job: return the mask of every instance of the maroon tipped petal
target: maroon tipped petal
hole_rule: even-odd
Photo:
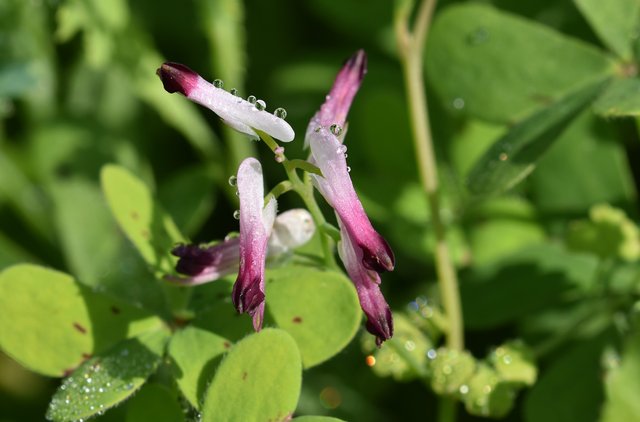
[[[384,313],[376,316],[367,316],[366,328],[368,332],[376,336],[376,344],[379,348],[383,342],[389,339],[393,336],[393,321],[392,314],[389,308],[387,306]]]
[[[363,255],[362,260],[363,265],[368,269],[379,273],[389,271],[393,271],[395,266],[395,257],[391,248],[385,239],[378,234],[377,248],[373,249],[361,244],[358,245],[362,250]]]
[[[188,97],[190,92],[195,88],[199,79],[199,75],[195,72],[186,66],[181,64],[171,62],[167,62],[157,69],[156,73],[160,78],[166,91],[170,93],[179,92]]]
[[[248,313],[253,316],[253,314],[259,306],[265,299],[265,295],[261,288],[261,279],[257,277],[247,282],[239,279],[234,285],[232,295],[232,300],[234,305],[239,313]]]
[[[179,273],[191,276],[195,276],[201,273],[206,269],[215,265],[217,265],[221,258],[220,254],[216,252],[215,248],[203,248],[197,245],[178,245],[170,252],[175,256],[180,258],[176,266],[176,271]]]

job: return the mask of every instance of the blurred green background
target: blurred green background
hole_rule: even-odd
[[[144,265],[116,227],[99,190],[98,173],[104,163],[119,163],[145,179],[182,230],[196,242],[217,239],[238,228],[232,215],[237,199],[227,181],[241,159],[251,153],[262,158],[267,185],[273,186],[285,177],[269,150],[227,130],[214,114],[162,89],[154,71],[165,60],[184,63],[208,79],[221,78],[226,89],[237,88],[243,97],[253,94],[266,101],[268,111],[283,106],[299,139],[286,146],[288,157],[303,157],[302,137],[308,121],[321,104],[341,63],[360,47],[367,51],[370,69],[350,113],[347,140],[352,179],[376,228],[387,238],[397,254],[397,271],[384,275],[383,289],[393,309],[402,312],[417,295],[437,304],[430,219],[417,176],[400,65],[396,57],[392,24],[393,2],[382,0],[239,1],[229,0],[154,1],[148,0],[0,0],[0,269],[19,262],[33,262],[69,272],[87,285],[154,310],[160,299],[144,295],[125,280],[148,277]],[[427,90],[443,192],[444,215],[460,275],[468,349],[479,358],[508,339],[522,338],[531,346],[549,346],[539,356],[540,382],[520,395],[506,420],[597,420],[605,395],[603,351],[620,351],[634,319],[627,311],[638,297],[638,261],[607,266],[607,281],[617,293],[615,305],[597,287],[598,254],[578,253],[565,248],[571,222],[586,218],[593,204],[608,202],[637,219],[638,135],[634,119],[607,121],[586,110],[579,114],[538,163],[538,169],[512,192],[490,200],[474,201],[465,190],[465,178],[472,165],[493,141],[526,115],[555,101],[555,93],[568,91],[587,65],[558,48],[547,55],[524,33],[513,56],[506,46],[505,61],[466,55],[449,41],[457,29],[449,22],[437,23],[442,10],[454,3],[491,4],[514,19],[576,39],[594,49],[607,49],[571,0],[477,1],[471,2],[440,1],[427,50]],[[354,341],[341,355],[305,373],[299,413],[325,414],[350,420],[383,421],[435,418],[437,397],[421,382],[378,377],[366,364],[360,341]],[[41,421],[49,399],[59,381],[32,374],[0,354],[0,421]],[[293,195],[281,198],[280,210],[301,205]],[[518,103],[532,83],[541,93]],[[592,311],[599,297],[607,300],[606,312]],[[114,421],[124,417],[122,407],[104,416]],[[480,419],[464,414],[459,420]]]

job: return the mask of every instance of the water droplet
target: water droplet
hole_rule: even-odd
[[[252,104],[255,104],[257,100],[257,98],[255,96],[251,95],[247,97],[247,101]]]
[[[133,389],[134,386],[133,383],[130,383],[126,384],[124,388],[127,390],[129,390]]]
[[[332,124],[329,129],[330,129],[331,133],[335,135],[335,136],[339,136],[342,132],[342,128],[340,125],[336,124]]]
[[[490,37],[488,31],[484,28],[480,27],[475,30],[469,34],[468,33],[467,40],[468,45],[479,45],[488,42]]]
[[[453,108],[457,110],[462,110],[465,106],[465,102],[463,98],[458,97],[454,99],[452,103]]]
[[[261,111],[265,109],[266,108],[266,104],[265,101],[261,100],[257,100],[255,104],[256,109],[260,110]]]
[[[240,212],[239,210],[235,210],[233,213],[233,218],[237,220],[241,219],[240,218]]]
[[[120,354],[122,355],[120,356],[128,356],[129,352],[128,349],[123,349]]]
[[[406,342],[404,346],[407,351],[411,351],[415,350],[416,345],[414,344],[416,343],[410,340]]]
[[[499,155],[500,162],[501,161],[506,161],[508,159],[508,155],[504,152]]]
[[[223,88],[224,83],[223,82],[221,79],[216,79],[213,81],[213,85],[217,88]]]
[[[347,172],[351,173],[349,172],[351,172],[351,167],[349,166],[347,166]]]
[[[436,358],[437,356],[437,351],[435,349],[431,349],[427,351],[427,357],[432,360]]]
[[[229,91],[232,95],[237,96],[238,96],[238,90],[236,88],[233,88]]]
[[[482,387],[482,392],[486,394],[490,394],[493,389],[493,387],[491,385],[487,384]]]
[[[230,186],[237,186],[237,176],[233,175],[229,177],[228,182]]]
[[[464,384],[459,387],[459,392],[464,395],[465,393],[466,395],[469,391],[469,387],[465,384]]]
[[[504,355],[502,359],[504,363],[504,364],[508,365],[512,363],[512,357],[509,355]]]
[[[336,152],[338,154],[344,154],[347,150],[347,146],[345,145],[341,145],[337,147]]]
[[[287,111],[283,108],[276,108],[274,111],[274,115],[279,118],[284,119],[285,119],[287,115]]]

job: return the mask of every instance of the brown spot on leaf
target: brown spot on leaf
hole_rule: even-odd
[[[292,322],[298,324],[302,323],[302,318],[299,316],[297,316],[292,319]]]
[[[87,329],[83,326],[80,324],[76,322],[74,322],[73,325],[74,328],[78,331],[83,334],[85,334],[87,333]]]
[[[229,349],[231,347],[231,343],[227,341],[226,340],[223,344],[223,346],[225,349]]]
[[[91,354],[87,353],[82,353],[82,356],[83,360],[87,360],[91,358],[92,356]]]
[[[132,211],[130,215],[133,220],[137,220],[139,219],[139,215],[136,211]]]
[[[243,371],[242,378],[243,381],[246,380],[246,379],[248,375],[249,374],[245,371],[244,373]]]
[[[69,376],[75,369],[76,368],[69,368],[64,370],[62,376],[65,377]]]
[[[148,240],[150,236],[148,231],[146,230],[142,230],[141,232],[141,236],[146,239]]]
[[[116,315],[120,314],[121,310],[116,306],[114,305],[110,307],[111,312]]]

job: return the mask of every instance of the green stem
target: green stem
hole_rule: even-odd
[[[422,185],[429,204],[436,242],[435,262],[442,302],[448,325],[446,336],[447,347],[453,350],[464,350],[463,323],[457,276],[446,237],[446,230],[441,214],[439,200],[439,187],[436,162],[428,116],[427,101],[423,77],[423,51],[436,0],[422,0],[415,18],[414,31],[409,31],[408,22],[411,11],[408,2],[399,8],[395,21],[395,28],[406,87],[414,145]]]

